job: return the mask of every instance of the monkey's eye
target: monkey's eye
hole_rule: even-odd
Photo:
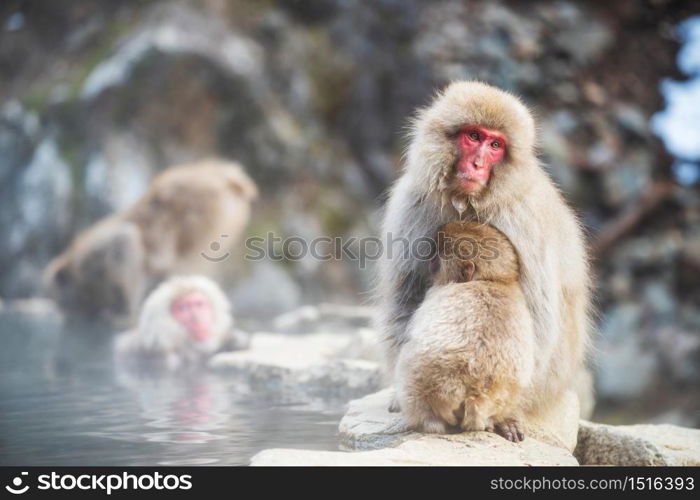
[[[473,131],[469,133],[469,137],[473,140],[478,141],[479,139],[479,134],[475,131]]]
[[[494,141],[491,143],[491,147],[496,150],[501,148],[501,143],[498,141]]]

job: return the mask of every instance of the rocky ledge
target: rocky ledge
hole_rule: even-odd
[[[251,383],[255,384],[291,387],[304,390],[310,393],[329,397],[350,398],[362,396],[377,390],[382,386],[381,368],[377,362],[362,356],[368,349],[365,344],[371,345],[373,340],[364,328],[356,331],[342,334],[332,333],[317,333],[298,335],[271,333],[256,333],[252,335],[250,348],[242,351],[220,353],[212,358],[209,365],[214,370],[235,372],[246,376]]]
[[[451,465],[455,466],[478,465],[542,465],[700,465],[700,431],[669,425],[612,426],[575,420],[573,425],[574,435],[571,440],[572,416],[578,409],[576,397],[569,394],[551,414],[525,423],[528,437],[519,444],[511,443],[496,435],[484,432],[470,432],[446,435],[429,435],[413,432],[406,428],[398,414],[389,413],[387,409],[393,391],[387,389],[351,402],[348,411],[339,426],[340,445],[341,451],[322,451],[283,449],[269,449],[256,454],[250,462],[255,466],[288,465]]]
[[[399,415],[387,411],[392,392],[389,388],[379,392],[351,402],[348,410],[339,427],[341,452],[281,449],[264,450],[252,458],[251,465],[437,465],[577,465],[577,461],[567,449],[538,439],[530,438],[519,444],[511,443],[496,435],[484,432],[474,432],[446,435],[429,435],[408,431]],[[348,453],[353,450],[363,450]]]
[[[264,450],[252,458],[251,465],[258,466],[296,465],[315,466],[378,466],[382,465],[431,466],[464,466],[489,465],[506,466],[529,465],[577,465],[576,459],[564,450],[532,439],[516,445],[495,435],[483,432],[451,435],[419,435],[393,448],[351,453],[344,452],[279,449]]]
[[[575,456],[581,464],[590,465],[651,466],[700,466],[700,430],[681,427],[667,424],[653,425],[634,425],[614,426],[581,421],[578,436],[578,444],[575,451]]]
[[[423,434],[408,431],[399,413],[389,413],[388,408],[393,392],[390,388],[351,402],[348,409],[339,426],[340,446],[342,450],[366,450],[393,446],[406,440],[424,436]],[[570,454],[576,446],[576,436],[578,425],[578,400],[574,393],[566,393],[557,405],[553,405],[548,413],[523,422],[526,435],[534,440],[565,450]],[[460,436],[471,436],[489,433],[465,433],[458,435],[441,436],[442,439]],[[496,435],[500,441],[507,442]]]

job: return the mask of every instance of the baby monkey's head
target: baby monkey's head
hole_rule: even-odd
[[[516,251],[505,235],[492,226],[474,222],[452,222],[439,229],[437,238],[438,256],[434,278],[434,284],[439,285],[450,283],[483,280],[506,282],[518,281],[519,275],[519,263]]]

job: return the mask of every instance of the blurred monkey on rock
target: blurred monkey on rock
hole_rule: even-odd
[[[481,82],[465,81],[452,83],[418,114],[413,124],[403,174],[392,188],[383,220],[383,232],[396,239],[403,238],[410,246],[424,239],[434,239],[440,226],[459,220],[476,220],[499,229],[514,246],[520,259],[521,284],[533,322],[535,337],[535,363],[530,396],[533,408],[543,409],[561,399],[565,391],[582,386],[585,355],[591,334],[590,305],[591,276],[581,227],[577,218],[537,159],[535,151],[535,122],[527,107],[515,96]],[[385,258],[380,267],[378,289],[378,327],[385,346],[389,373],[393,373],[396,361],[407,338],[407,324],[424,299],[430,280],[430,261],[412,256],[403,259],[394,248],[394,258]],[[590,399],[589,395],[581,393],[582,399]]]
[[[145,300],[136,328],[120,335],[116,340],[116,357],[120,363],[141,367],[171,370],[189,366],[201,365],[216,352],[246,348],[250,340],[247,334],[234,328],[229,301],[216,283],[203,276],[176,276],[160,284]]]
[[[126,326],[132,321],[144,294],[155,282],[177,273],[196,273],[212,276],[223,272],[221,263],[235,246],[250,217],[251,203],[257,196],[257,189],[254,183],[237,163],[220,160],[208,160],[197,163],[169,168],[157,176],[146,193],[129,209],[100,221],[77,237],[66,250],[48,265],[44,277],[51,295],[65,311],[85,317],[92,317],[110,321],[118,326]]]

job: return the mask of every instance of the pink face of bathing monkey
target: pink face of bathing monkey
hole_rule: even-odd
[[[211,338],[214,322],[214,313],[213,306],[210,299],[204,293],[197,291],[192,291],[180,296],[171,303],[171,314],[176,321],[185,328],[189,335],[191,340],[195,342],[205,342]]]

